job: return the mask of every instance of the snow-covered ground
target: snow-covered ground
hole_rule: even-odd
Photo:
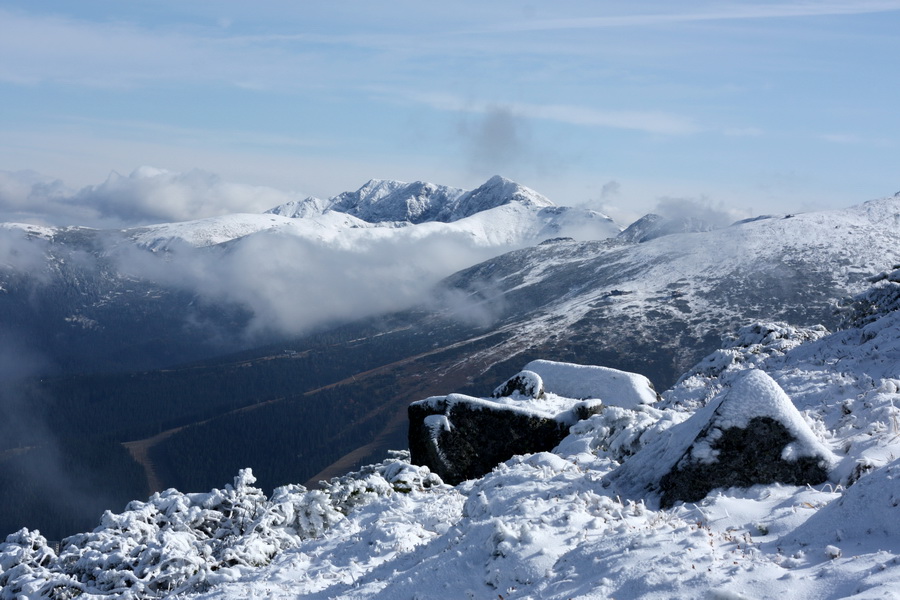
[[[132,504],[123,515],[106,514],[97,530],[67,539],[57,555],[36,532],[19,531],[0,546],[0,598],[93,598],[102,597],[430,599],[488,598],[607,599],[657,598],[778,599],[900,598],[900,303],[900,270],[885,275],[848,310],[847,327],[832,334],[821,328],[800,329],[776,323],[761,323],[741,329],[732,341],[700,363],[653,405],[613,406],[577,425],[555,451],[515,457],[480,479],[449,487],[424,468],[410,465],[401,456],[332,481],[321,490],[307,491],[296,485],[278,489],[270,499],[254,488],[251,473],[243,471],[231,486],[205,494],[185,494],[172,490]],[[783,393],[793,406],[788,416],[805,446],[796,452],[827,452],[832,469],[827,483],[813,486],[767,485],[715,490],[702,500],[660,509],[658,491],[624,495],[615,471],[652,466],[654,444],[686,428],[692,415],[726,401],[736,389],[765,398],[727,413],[731,421],[749,418],[768,401],[779,411]]]

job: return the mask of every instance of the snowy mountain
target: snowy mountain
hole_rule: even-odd
[[[468,309],[492,316],[499,341],[491,347],[473,350],[470,361],[488,366],[514,356],[555,356],[565,360],[583,360],[644,373],[659,385],[668,385],[700,357],[696,352],[709,352],[718,345],[721,332],[732,331],[754,319],[777,319],[800,325],[835,324],[834,308],[839,299],[860,292],[868,276],[900,262],[900,198],[885,198],[847,209],[756,220],[713,231],[667,235],[637,244],[614,240],[577,243],[566,240],[511,252],[451,276],[443,285],[466,296]]]
[[[583,209],[557,207],[538,193],[498,176],[471,192],[432,184],[372,180],[355,192],[347,192],[325,201],[311,198],[277,207],[264,214],[233,214],[199,220],[115,230],[98,230],[76,226],[49,228],[9,224],[0,229],[0,287],[7,292],[1,299],[0,325],[19,331],[19,339],[41,339],[43,362],[93,370],[122,359],[121,368],[147,368],[214,354],[212,340],[220,340],[221,353],[266,339],[307,332],[318,327],[400,309],[420,302],[434,283],[453,272],[499,254],[561,236],[599,240],[617,235],[621,229],[603,214]],[[129,320],[143,323],[154,335],[142,336],[139,351],[134,345],[135,333],[118,327]],[[302,308],[286,299],[290,296],[304,297]]]
[[[721,344],[721,337],[757,320],[779,320],[795,328],[838,325],[840,301],[869,287],[868,276],[898,264],[900,198],[887,198],[844,210],[760,219],[716,231],[673,234],[645,241],[550,239],[531,247],[495,256],[498,246],[484,248],[487,259],[432,286],[435,268],[452,270],[480,260],[470,240],[523,239],[510,223],[527,224],[533,232],[575,214],[562,207],[532,208],[513,201],[456,221],[349,228],[329,246],[289,232],[291,227],[306,227],[315,220],[262,215],[276,227],[199,249],[166,233],[135,244],[136,230],[109,232],[71,228],[52,230],[6,228],[16,252],[5,254],[0,315],[27,315],[4,323],[9,339],[32,344],[5,353],[14,366],[57,347],[66,350],[71,373],[89,365],[91,375],[32,379],[2,398],[4,411],[39,405],[40,427],[24,428],[0,422],[2,466],[19,466],[40,448],[33,432],[59,431],[90,448],[65,466],[76,482],[89,481],[100,454],[131,476],[130,490],[207,489],[231,478],[239,467],[251,466],[263,489],[335,475],[380,459],[386,449],[405,447],[407,405],[429,396],[457,392],[471,396],[483,394],[535,359],[592,364],[639,373],[663,390]],[[274,344],[254,348],[271,322],[282,335]],[[243,352],[196,364],[197,357],[222,352],[228,341]],[[156,472],[123,450],[122,443],[151,456]],[[249,429],[257,436],[252,444],[234,444],[231,432]],[[327,320],[310,335],[295,335],[311,316]],[[103,476],[97,485],[123,485],[124,476]],[[128,363],[139,369],[168,367],[157,371],[117,374]],[[37,493],[19,504],[38,507],[48,495]],[[330,211],[323,217],[362,221],[345,213]],[[271,460],[285,452],[300,458],[292,461]],[[181,456],[216,457],[205,461],[181,461]]]
[[[601,239],[618,235],[621,230],[609,217],[590,210],[555,206],[551,201],[530,189],[496,175],[477,189],[469,191],[422,182],[408,183],[385,180],[371,180],[354,192],[345,192],[326,200],[311,197],[272,208],[263,215],[240,214],[189,222],[146,227],[124,231],[140,245],[156,249],[178,240],[197,246],[215,245],[265,231],[276,231],[322,242],[339,243],[348,246],[399,234],[395,229],[417,225],[401,235],[412,236],[463,234],[479,247],[502,246],[502,250],[539,243],[548,237],[569,236],[581,239]]]
[[[324,201],[313,197],[273,208],[266,212],[291,217],[308,217],[333,211],[349,214],[369,223],[396,223],[453,222],[495,208],[513,203],[537,209],[555,206],[550,200],[530,189],[500,176],[494,176],[475,190],[467,191],[461,189],[422,182],[407,183],[397,181],[372,179],[355,192],[345,192]]]
[[[842,327],[835,332],[762,321],[736,331],[733,339],[694,366],[654,404],[615,405],[575,425],[554,451],[515,456],[484,476],[452,487],[401,455],[329,482],[320,491],[285,485],[267,498],[246,470],[229,486],[209,493],[185,495],[173,489],[132,504],[123,513],[104,515],[97,530],[65,539],[57,553],[38,533],[22,529],[0,546],[0,598],[83,597],[284,598],[545,598],[549,599],[640,598],[782,598],[821,599],[893,597],[900,586],[900,538],[897,483],[900,446],[900,270],[882,274],[846,308]],[[693,440],[699,460],[711,468],[721,459],[710,424],[728,431],[760,415],[781,415],[798,440],[781,455],[788,462],[810,454],[824,457],[828,480],[817,485],[761,484],[713,489],[697,500],[661,508],[660,473],[678,459]],[[581,390],[588,381],[570,381],[563,383]]]

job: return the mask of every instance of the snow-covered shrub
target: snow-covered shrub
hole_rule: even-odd
[[[723,344],[723,348],[746,348],[754,352],[785,352],[804,343],[818,339],[828,334],[827,330],[824,326],[818,325],[808,328],[795,327],[781,322],[758,322],[739,329],[736,335],[730,340]]]
[[[331,499],[334,507],[345,515],[355,507],[366,503],[375,498],[397,492],[406,493],[415,490],[424,490],[437,486],[444,485],[440,477],[430,471],[428,467],[410,464],[408,451],[392,451],[392,457],[380,463],[363,467],[360,471],[332,479],[325,484],[325,490]]]
[[[55,553],[47,544],[47,540],[37,532],[23,529],[6,537],[6,542],[0,545],[0,600],[16,600],[23,597],[69,598],[81,593],[81,585],[69,575],[60,573],[52,573],[48,567],[57,559]]]
[[[646,439],[687,418],[687,414],[659,410],[654,407],[644,405],[634,409],[618,407],[607,407],[600,413],[577,423],[570,428],[571,436],[563,441],[556,451],[565,456],[574,456],[581,452],[589,452],[607,457],[619,463],[635,453],[646,443]]]
[[[873,285],[866,291],[853,297],[843,307],[845,327],[862,327],[875,321],[880,317],[892,311],[900,310],[900,267],[889,273],[882,273],[872,278]]]
[[[297,484],[277,488],[270,498],[252,484],[256,481],[250,469],[241,470],[232,485],[206,493],[185,494],[173,489],[155,494],[146,502],[132,501],[121,514],[106,512],[94,532],[76,534],[63,541],[58,556],[39,533],[24,529],[11,535],[0,546],[0,600],[17,600],[21,597],[64,599],[84,594],[125,598],[157,597],[235,579],[248,569],[268,564],[278,553],[296,546],[304,540],[321,536],[355,507],[382,496],[443,485],[440,479],[426,468],[410,465],[406,453],[328,482],[323,490],[309,490]]]

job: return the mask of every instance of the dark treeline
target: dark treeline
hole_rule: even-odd
[[[7,418],[0,426],[0,538],[22,527],[37,528],[51,540],[94,527],[104,509],[121,510],[129,499],[146,499],[147,485],[143,470],[121,445],[183,427],[152,450],[151,457],[164,487],[203,491],[229,483],[240,468],[251,467],[266,490],[287,483],[302,483],[348,452],[366,443],[381,429],[392,414],[382,408],[396,398],[397,381],[380,376],[353,378],[358,374],[426,350],[440,347],[457,326],[392,329],[392,323],[372,321],[289,342],[176,368],[134,373],[102,373],[36,378],[0,384],[0,412]],[[345,380],[345,384],[309,393]]]
[[[144,470],[131,459],[126,449],[114,439],[101,436],[54,439],[38,446],[16,451],[0,452],[0,527],[4,535],[24,526],[39,530],[49,539],[57,539],[74,532],[91,530],[98,524],[100,515],[107,509],[121,511],[131,499],[146,498],[148,491]]]
[[[152,449],[151,457],[159,473],[176,487],[184,491],[206,490],[230,482],[241,467],[252,467],[258,486],[270,491],[275,487],[289,483],[303,483],[327,465],[359,446],[361,441],[373,438],[393,414],[388,410],[380,410],[396,396],[397,389],[391,376],[369,378],[363,384],[330,388],[309,396],[297,396],[248,410],[233,412],[181,430]]]

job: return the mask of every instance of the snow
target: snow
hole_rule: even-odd
[[[502,410],[506,412],[512,412],[523,416],[556,419],[563,423],[570,422],[572,413],[580,406],[592,407],[601,404],[597,399],[592,402],[579,402],[575,399],[554,394],[546,394],[540,398],[531,398],[518,395],[502,398],[482,398],[470,396],[463,394],[456,393],[443,396],[434,396],[413,403],[427,406],[436,410],[449,410],[454,404],[461,403],[472,409],[479,410]],[[437,415],[426,417],[426,423],[434,432],[447,427],[442,421],[428,420]]]
[[[642,375],[599,366],[581,365],[539,359],[525,365],[524,370],[536,373],[542,379],[545,391],[571,398],[601,398],[606,405],[633,408],[641,404],[651,404],[657,401],[658,397],[650,381]]]
[[[56,231],[55,228],[22,223],[0,223],[0,230],[15,231],[24,232],[26,235],[41,238],[47,240],[51,240]]]

